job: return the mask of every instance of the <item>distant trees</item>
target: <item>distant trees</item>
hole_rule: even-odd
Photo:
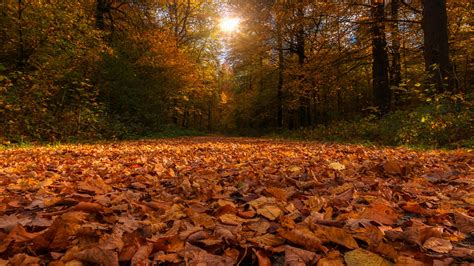
[[[471,7],[467,0],[448,5],[442,0],[430,1],[381,0],[359,1],[253,1],[229,1],[235,12],[246,18],[241,34],[232,41],[231,55],[228,59],[233,64],[236,78],[234,96],[242,105],[235,106],[237,121],[252,121],[251,127],[283,127],[291,129],[315,126],[337,120],[372,114],[383,116],[393,111],[420,105],[430,95],[424,90],[433,87],[437,94],[447,90],[455,93],[460,75],[450,61],[449,54],[453,53],[448,33],[460,43],[468,37],[462,35],[467,29],[469,24],[466,11]],[[456,51],[472,51],[472,44],[457,45]],[[458,58],[464,62],[462,73],[472,73],[464,58]],[[449,11],[464,15],[460,17],[451,16],[452,25],[448,19]],[[464,78],[463,88],[471,86],[472,79]]]
[[[432,112],[431,117],[460,109],[459,103],[472,95],[474,49],[472,43],[471,1],[421,0],[372,0],[356,1],[334,0],[329,1],[237,0],[103,0],[51,1],[20,0],[0,2],[0,111],[1,135],[20,140],[25,138],[54,140],[75,137],[144,135],[169,126],[186,128],[260,131],[264,129],[295,129],[321,127],[337,121],[362,118],[377,119],[389,116],[395,112],[426,106]],[[228,11],[242,18],[240,31],[224,37],[216,31],[219,15]]]
[[[129,1],[95,0],[67,1],[45,1],[23,0],[19,1],[3,1],[0,7],[0,93],[0,120],[2,124],[0,135],[18,139],[25,138],[54,140],[72,137],[89,137],[101,134],[116,136],[154,132],[170,124],[187,127],[200,127],[207,122],[207,112],[211,112],[219,99],[215,97],[217,88],[218,56],[219,43],[213,35],[216,5],[213,1],[198,0],[188,1],[155,1],[151,0]]]

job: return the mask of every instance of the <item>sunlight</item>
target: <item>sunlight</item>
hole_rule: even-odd
[[[225,17],[221,19],[219,26],[222,32],[229,33],[237,32],[239,28],[240,22],[240,18],[234,17]]]

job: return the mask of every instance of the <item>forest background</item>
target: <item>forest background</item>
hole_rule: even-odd
[[[0,6],[0,139],[3,144],[45,141],[49,142],[106,139],[122,139],[216,132],[235,135],[267,135],[331,141],[368,142],[386,145],[408,145],[436,147],[473,147],[473,21],[471,1],[421,0],[312,1],[302,0],[287,1],[267,0],[81,0],[77,1],[1,0]],[[218,27],[221,17],[229,15],[239,17],[241,21],[238,32],[224,33]]]

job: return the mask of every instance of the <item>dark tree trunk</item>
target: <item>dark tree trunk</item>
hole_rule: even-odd
[[[434,84],[437,92],[440,93],[454,89],[449,55],[448,22],[448,20],[445,0],[424,0],[424,4],[422,26],[424,34],[424,51],[425,67],[429,74],[430,83]]]
[[[383,3],[376,2],[374,8],[373,6],[372,14],[374,21],[372,25],[372,48],[373,64],[372,69],[373,87],[373,91],[375,103],[382,115],[387,113],[390,111],[391,93],[389,85],[389,61],[387,49],[387,44],[385,34],[385,28],[384,24],[385,18],[385,8]]]
[[[280,22],[278,22],[277,29],[277,42],[279,59],[278,60],[278,74],[277,97],[277,127],[282,129],[283,125],[283,95],[284,73],[284,55],[283,46],[282,27]]]
[[[400,50],[401,48],[399,22],[398,24],[399,16],[400,0],[392,0],[391,5],[391,18],[393,22],[391,26],[392,42],[392,54],[390,80],[390,84],[392,88],[395,88],[394,95],[394,99],[396,107],[400,104],[401,99],[401,91],[398,89],[402,81],[401,60],[401,54]]]
[[[298,28],[296,34],[296,53],[298,57],[298,61],[299,65],[302,70],[304,66],[306,57],[305,50],[306,42],[305,38],[304,19],[304,12],[303,1],[300,1],[297,10],[297,18]],[[300,105],[298,109],[299,117],[299,126],[305,127],[309,126],[308,122],[310,119],[308,111],[309,99],[305,96],[300,96]],[[302,75],[297,78],[303,79],[305,75]]]
[[[18,49],[17,47],[18,52],[17,67],[21,69],[25,66],[25,48],[23,32],[23,11],[24,9],[22,0],[18,0],[18,9],[17,13],[18,25],[18,40],[19,38]]]
[[[209,100],[208,105],[208,123],[207,127],[210,132],[212,129],[212,100]]]
[[[107,0],[97,0],[96,5],[96,10],[95,14],[96,20],[96,27],[101,30],[104,30],[105,28],[105,14],[111,11],[108,3],[107,4]]]

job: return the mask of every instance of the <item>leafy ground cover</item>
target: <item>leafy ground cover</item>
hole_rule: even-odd
[[[64,265],[128,265],[164,264],[169,265],[345,265],[445,265],[468,264],[474,262],[474,202],[473,153],[467,150],[422,152],[405,149],[387,149],[345,145],[235,138],[197,137],[168,140],[153,140],[87,145],[63,145],[56,147],[29,147],[0,151],[0,264],[22,265],[35,264]]]

